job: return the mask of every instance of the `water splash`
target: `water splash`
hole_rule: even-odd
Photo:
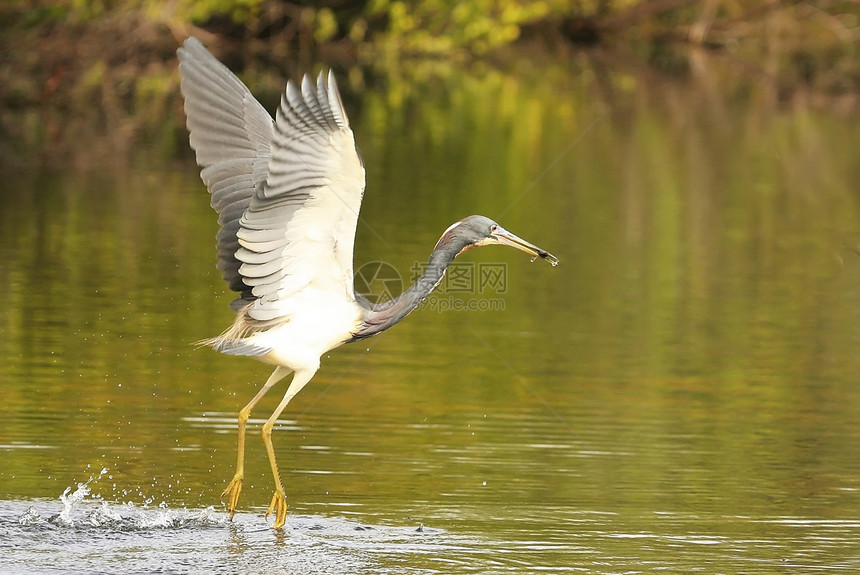
[[[74,529],[105,529],[121,531],[137,531],[175,529],[190,527],[205,527],[225,524],[228,520],[226,514],[216,512],[211,506],[201,510],[171,509],[164,501],[155,509],[150,508],[153,498],[145,498],[141,507],[132,502],[114,503],[103,501],[100,495],[91,496],[90,484],[108,473],[108,468],[103,468],[96,477],[90,476],[86,482],[77,484],[76,488],[72,493],[72,487],[67,487],[59,498],[64,508],[58,513],[45,520],[35,506],[31,506],[17,519],[20,526],[32,526],[47,523],[61,528]]]
[[[118,512],[112,509],[107,502],[102,502],[101,506],[90,512],[85,521],[89,525],[93,527],[107,527],[118,526],[122,521],[122,515]]]
[[[71,513],[75,506],[82,502],[91,492],[89,485],[93,482],[96,477],[90,476],[86,483],[77,483],[77,488],[70,496],[71,487],[66,488],[60,498],[64,506],[63,510],[55,517],[51,519],[51,522],[62,527],[70,527],[74,526],[74,521],[72,520]],[[108,472],[108,468],[103,468],[97,477],[100,478]]]
[[[30,526],[39,524],[44,522],[44,520],[34,506],[30,506],[19,518],[19,525],[24,526]]]

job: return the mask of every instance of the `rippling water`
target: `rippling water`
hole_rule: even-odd
[[[232,523],[218,501],[235,465],[236,413],[268,376],[268,367],[192,346],[230,325],[229,297],[214,267],[215,221],[177,123],[181,152],[171,155],[141,149],[128,162],[85,162],[96,169],[28,169],[5,173],[0,216],[0,382],[0,572],[259,572],[276,568],[305,573],[762,572],[857,571],[860,566],[860,214],[857,189],[859,134],[856,112],[801,99],[787,103],[771,85],[739,80],[733,67],[705,59],[681,78],[577,58],[537,63],[509,73],[486,69],[443,73],[429,81],[386,78],[385,89],[353,92],[346,81],[347,105],[368,169],[368,187],[357,237],[356,266],[383,261],[405,285],[446,226],[469,213],[483,213],[560,257],[558,268],[501,248],[470,251],[437,300],[382,336],[330,352],[311,384],[290,404],[273,435],[291,506],[285,530],[272,531],[263,518],[273,485],[258,430],[278,401],[276,390],[259,405],[249,424],[246,485]]]
[[[363,515],[367,522],[337,514],[315,515],[291,514],[283,531],[268,530],[255,516],[240,513],[232,522],[211,508],[192,510],[85,501],[63,506],[54,501],[38,500],[27,502],[5,501],[0,510],[6,553],[0,562],[6,572],[39,573],[48,571],[117,573],[138,572],[256,572],[272,569],[290,569],[308,573],[357,572],[380,573],[494,573],[531,571],[613,572],[690,571],[770,572],[820,570],[854,571],[858,567],[856,534],[860,524],[857,520],[823,520],[799,517],[700,516],[658,512],[635,518],[618,513],[538,506],[512,506],[487,513],[486,509],[460,504],[456,510],[424,506],[427,521],[452,525],[451,529],[432,528],[406,517],[392,526],[372,515]]]

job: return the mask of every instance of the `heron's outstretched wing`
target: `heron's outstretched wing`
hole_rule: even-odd
[[[289,315],[298,302],[290,297],[309,287],[353,299],[352,264],[354,236],[364,185],[364,168],[333,76],[320,74],[316,86],[305,76],[300,90],[289,81],[278,111],[276,124],[239,79],[208,52],[198,40],[190,37],[178,51],[188,129],[204,183],[212,194],[211,205],[219,212],[218,266],[232,290],[242,293],[242,299],[254,301],[245,311],[250,319],[269,322]]]
[[[213,56],[196,38],[190,37],[177,52],[180,62],[181,83],[191,147],[195,150],[198,164],[202,167],[201,177],[211,194],[211,205],[218,213],[221,227],[217,235],[218,266],[230,289],[241,293],[245,299],[250,298],[250,288],[243,280],[239,270],[243,263],[237,259],[239,222],[251,202],[252,196],[262,188],[267,175],[270,156],[270,144],[273,138],[273,119],[239,79]]]
[[[310,289],[348,301],[354,300],[352,264],[355,230],[365,183],[364,169],[332,72],[327,77],[321,73],[315,84],[305,75],[300,89],[289,81],[278,110],[265,185],[256,189],[247,210],[241,218],[238,239],[241,246],[235,257],[244,263],[239,270],[245,284],[251,287],[255,302],[245,311],[252,320],[268,321],[289,316],[295,306],[304,304],[295,294]]]

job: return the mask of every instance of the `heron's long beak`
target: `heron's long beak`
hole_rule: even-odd
[[[528,242],[499,226],[490,234],[498,243],[519,249],[533,256],[532,261],[538,257],[547,260],[553,266],[558,265],[559,261],[557,257],[546,251]]]

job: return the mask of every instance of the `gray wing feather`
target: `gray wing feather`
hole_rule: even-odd
[[[271,117],[239,79],[222,64],[196,38],[189,38],[177,52],[180,61],[181,89],[184,99],[191,146],[195,150],[198,164],[202,167],[201,177],[211,194],[211,205],[218,213],[221,227],[216,237],[219,261],[217,266],[231,289],[249,297],[249,286],[243,282],[239,269],[243,263],[236,258],[241,217],[247,209],[256,190],[262,187],[267,174],[273,130],[273,121]]]

